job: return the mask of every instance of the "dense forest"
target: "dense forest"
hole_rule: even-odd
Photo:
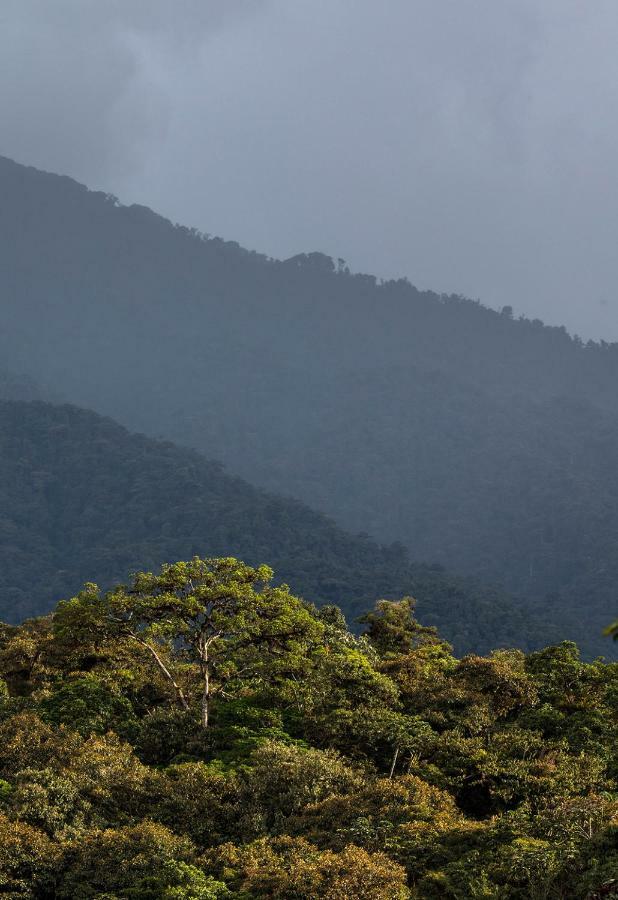
[[[418,291],[407,280],[380,281],[317,252],[278,261],[165,220],[145,207],[123,207],[115,197],[0,158],[0,262],[3,315],[0,340],[0,894],[13,898],[91,900],[375,900],[594,900],[618,896],[618,679],[615,585],[618,581],[618,346],[593,343],[463,298]]]
[[[570,639],[585,634],[586,652],[603,652],[602,626],[613,614],[618,562],[618,484],[614,460],[618,454],[618,346],[583,342],[560,329],[496,312],[461,297],[419,292],[406,281],[380,282],[368,275],[351,274],[344,263],[314,252],[280,262],[169,222],[144,207],[123,207],[113,196],[89,191],[71,180],[0,160],[0,260],[5,314],[0,332],[0,350],[10,369],[33,376],[47,399],[60,397],[114,417],[131,429],[194,447],[254,484],[301,499],[352,532],[367,532],[380,543],[403,542],[412,559],[503,586],[524,606],[536,604]],[[269,547],[264,557],[281,567]],[[218,545],[215,552],[238,552]]]
[[[349,535],[324,516],[293,500],[278,497],[254,488],[197,453],[130,433],[114,422],[78,408],[37,402],[0,401],[0,619],[16,622],[51,610],[57,601],[74,593],[87,578],[106,586],[128,577],[131,572],[158,565],[160,561],[199,555],[236,554],[255,564],[265,559],[296,592],[320,603],[334,603],[342,607],[352,623],[378,599],[415,595],[424,622],[439,625],[460,652],[517,644],[531,649],[558,638],[561,629],[526,610],[500,590],[486,587],[471,579],[453,577],[438,567],[411,564],[402,545],[380,546],[365,536]]]
[[[616,895],[618,864],[618,664],[582,663],[575,645],[567,642],[528,654],[515,649],[457,658],[435,631],[418,625],[411,600],[382,601],[365,617],[362,636],[351,635],[340,611],[330,606],[319,609],[272,582],[272,571],[230,559],[197,559],[165,566],[103,593],[91,583],[48,616],[0,629],[0,890],[6,897],[167,900],[258,900],[387,900],[491,898],[498,900],[588,900]]]

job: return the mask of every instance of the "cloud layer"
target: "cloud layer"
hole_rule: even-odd
[[[0,152],[118,193],[125,200],[146,203],[179,220],[278,256],[315,248],[346,258],[353,267],[388,275],[406,274],[418,285],[475,296],[494,306],[506,305],[589,336],[618,339],[618,258],[614,248],[618,213],[618,54],[618,8],[613,0],[584,5],[574,0],[392,0],[380,6],[371,0],[109,0],[8,0],[0,13],[0,119]]]

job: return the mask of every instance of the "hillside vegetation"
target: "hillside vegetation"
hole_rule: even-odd
[[[575,644],[565,643],[527,655],[511,649],[457,659],[434,631],[417,624],[411,602],[381,603],[366,617],[363,637],[350,635],[340,612],[331,606],[320,611],[271,583],[272,571],[227,558],[176,563],[103,594],[92,583],[48,617],[0,629],[0,884],[6,896],[82,900],[95,897],[182,900],[324,900],[413,900],[491,898],[496,900],[587,899],[614,896],[618,869],[617,664],[581,663]]]
[[[380,283],[316,252],[279,262],[169,222],[144,207],[123,207],[110,195],[91,192],[73,181],[0,160],[0,265],[6,314],[0,340],[9,366],[31,374],[45,389],[119,419],[127,427],[200,449],[251,482],[275,492],[292,495],[333,517],[340,526],[386,543],[402,541],[413,560],[434,563],[490,583],[499,581],[525,605],[535,604],[555,620],[564,637],[579,638],[584,625],[587,652],[604,652],[601,627],[612,615],[618,567],[618,488],[615,461],[618,455],[618,347],[583,343],[560,329],[494,312],[473,301],[418,291],[406,281]]]
[[[411,564],[402,545],[380,546],[366,537],[349,535],[324,516],[298,502],[259,491],[197,453],[130,433],[113,421],[70,406],[0,401],[0,618],[14,622],[51,610],[58,600],[73,594],[87,578],[106,586],[138,569],[156,566],[162,560],[198,555],[238,554],[255,563],[266,559],[295,591],[315,601],[340,605],[352,622],[381,597],[416,596],[424,621],[440,625],[461,652],[517,643],[534,648],[560,634],[496,589],[486,588],[469,579],[451,577],[438,568]]]

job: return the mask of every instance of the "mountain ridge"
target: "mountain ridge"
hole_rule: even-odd
[[[116,419],[129,428],[199,449],[256,485],[310,502],[353,531],[367,531],[376,541],[404,541],[412,555],[491,582],[500,581],[525,604],[552,611],[563,625],[565,637],[577,637],[583,627],[595,633],[595,652],[606,651],[600,627],[614,617],[611,583],[618,556],[618,521],[611,498],[618,495],[613,460],[618,452],[618,344],[582,342],[559,328],[497,312],[465,298],[418,291],[405,280],[380,282],[370,275],[354,274],[322,253],[307,253],[281,262],[171,223],[145,207],[123,207],[113,196],[0,159],[0,267],[3,271],[5,319],[0,348],[12,370],[27,371],[44,389]]]
[[[0,401],[0,617],[15,620],[49,611],[58,600],[76,593],[84,581],[96,580],[108,588],[141,567],[155,568],[163,561],[197,556],[237,555],[251,562],[272,564],[277,576],[311,601],[339,604],[352,620],[367,610],[380,595],[395,598],[406,593],[417,593],[421,615],[429,622],[446,625],[446,632],[462,650],[516,641],[519,634],[528,647],[552,631],[528,616],[500,591],[451,576],[435,567],[410,564],[402,546],[381,547],[366,537],[347,535],[330,520],[293,499],[280,498],[252,487],[196,452],[131,433],[110,419],[70,405],[57,406],[37,401]]]

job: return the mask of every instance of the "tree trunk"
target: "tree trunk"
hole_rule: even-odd
[[[389,779],[392,779],[393,777],[397,761],[399,754],[399,747],[397,746],[394,753],[391,766],[389,775]]]
[[[206,668],[204,675],[204,687],[202,695],[201,708],[201,722],[202,728],[207,729],[209,722],[209,709],[210,689],[208,668]]]

